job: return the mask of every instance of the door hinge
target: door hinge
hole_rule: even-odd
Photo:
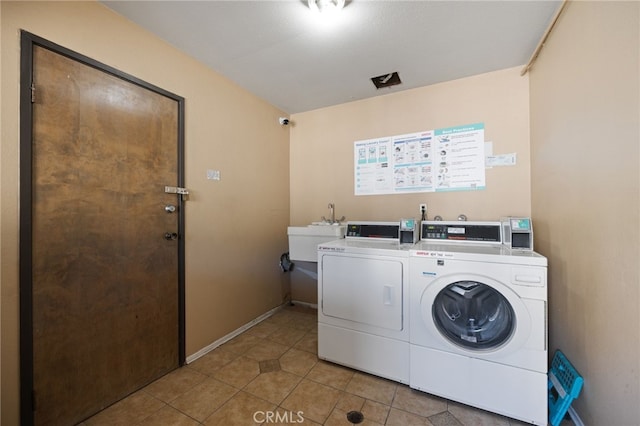
[[[30,88],[31,92],[31,103],[35,103],[35,96],[36,88],[34,83],[32,83]]]

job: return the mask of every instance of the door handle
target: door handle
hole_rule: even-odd
[[[389,306],[393,305],[393,287],[386,284],[383,288],[383,304]]]
[[[164,238],[167,240],[175,240],[178,238],[178,234],[174,232],[173,233],[167,232],[164,234]]]
[[[169,204],[164,207],[164,210],[168,213],[174,213],[176,210],[176,206],[174,205]]]

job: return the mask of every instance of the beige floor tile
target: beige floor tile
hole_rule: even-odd
[[[317,354],[317,344],[318,338],[317,333],[307,332],[294,346],[295,348],[306,351],[312,353]]]
[[[138,426],[198,426],[200,423],[170,406],[166,406],[140,423]]]
[[[318,317],[316,314],[317,310],[313,310],[313,314],[310,314],[302,312],[288,312],[287,317],[288,320],[285,324],[289,327],[296,328],[305,332],[318,327]]]
[[[447,401],[441,398],[432,395],[412,389],[404,385],[398,385],[396,393],[392,405],[393,407],[419,415],[424,417],[428,417],[439,413],[447,411]]]
[[[276,417],[275,416],[270,420],[268,419],[262,426],[268,426],[272,424],[279,425],[288,425],[290,426],[295,424],[305,426],[322,426],[322,424],[314,421],[308,418],[304,417],[302,412],[288,410],[281,407],[276,408]]]
[[[226,426],[256,424],[252,416],[259,411],[264,411],[263,425],[299,424],[298,411],[304,416],[304,425],[351,426],[346,417],[348,411],[359,411],[365,416],[361,426],[393,425],[412,426],[524,426],[522,422],[413,390],[406,386],[324,361],[317,359],[317,313],[304,307],[288,307],[187,366],[176,370],[80,424],[84,426],[176,425],[192,426],[204,420],[206,424]],[[260,373],[260,363],[270,362],[281,369],[268,373]],[[573,422],[563,422],[562,426],[571,426]]]
[[[262,338],[254,335],[243,333],[222,345],[221,348],[224,350],[228,350],[238,354],[243,354],[254,346],[264,340]]]
[[[243,390],[255,396],[276,404],[280,404],[287,396],[294,389],[301,379],[300,377],[291,373],[282,370],[280,371],[271,372],[261,374],[249,383]]]
[[[207,375],[212,375],[217,371],[238,357],[239,355],[231,351],[225,350],[218,348],[201,357],[188,365],[188,367]]]
[[[391,408],[389,415],[385,424],[387,426],[431,426],[431,423],[425,418],[417,415],[393,408]]]
[[[267,337],[278,329],[278,326],[275,324],[263,321],[248,329],[245,333],[248,334],[263,338]]]
[[[460,421],[463,425],[476,426],[510,426],[510,421],[508,418],[492,413],[474,408],[466,405],[453,402],[448,402],[448,411]]]
[[[145,391],[164,402],[170,402],[189,390],[206,379],[207,376],[193,369],[182,367],[171,372],[145,387]]]
[[[202,422],[239,391],[235,388],[214,378],[210,378],[196,386],[172,402],[170,405],[177,409],[195,419]]]
[[[370,420],[381,424],[385,424],[389,414],[390,408],[389,406],[375,401],[370,400],[366,400],[361,410],[365,418]]]
[[[323,426],[350,426],[353,424],[347,420],[347,412],[337,408],[335,408],[330,414],[323,424]],[[358,424],[362,425],[363,423]]]
[[[354,375],[354,371],[348,368],[344,367],[324,361],[319,361],[311,370],[306,377],[311,380],[333,387],[337,389],[344,390],[353,377]]]
[[[143,391],[138,391],[95,415],[84,422],[87,426],[121,426],[126,426],[137,423],[154,414],[165,406],[163,402]]]
[[[398,385],[396,383],[380,378],[363,373],[356,372],[346,388],[346,391],[387,405],[391,405],[396,389]]]
[[[506,418],[508,421],[509,426],[530,426],[530,423],[528,423],[518,420],[510,418]],[[571,418],[567,417],[568,418],[563,418],[560,423],[559,426],[575,426],[575,424]]]
[[[305,426],[323,426],[322,424],[318,423],[315,422],[309,419],[304,419],[304,423],[300,423]],[[291,423],[280,423],[283,424],[291,425]]]
[[[348,411],[344,411],[340,409],[335,408],[325,422],[323,426],[353,426],[353,423],[349,422],[348,417]],[[385,424],[383,423],[379,423],[365,416],[362,422],[357,425],[360,426],[380,426]],[[405,426],[411,426],[410,424]]]
[[[264,339],[259,343],[255,345],[251,348],[244,354],[246,357],[260,361],[272,359],[277,359],[285,353],[290,347],[288,346]]]
[[[449,412],[447,411],[434,415],[428,418],[428,424],[435,426],[464,426],[458,419]],[[476,426],[475,424],[471,424],[467,426]]]
[[[242,391],[240,391],[203,422],[207,425],[224,426],[241,426],[261,424],[263,423],[267,415],[276,409],[276,404],[271,403]]]
[[[333,409],[341,395],[340,391],[330,387],[304,378],[300,383],[282,403],[281,406],[286,409],[293,411],[301,411],[304,417],[320,423],[324,422]]]
[[[313,421],[304,417],[301,412],[288,410],[279,406],[271,416],[266,418],[266,422],[262,424],[265,426],[273,424],[278,425],[286,425],[299,424],[307,426],[308,425],[321,425]]]
[[[308,352],[293,348],[291,348],[284,354],[279,359],[281,367],[284,370],[302,376],[306,375],[316,364],[318,361],[317,355]]]
[[[297,319],[290,324],[290,326],[296,329],[302,330],[306,332],[312,330],[317,329],[317,318],[318,317],[304,314],[300,314]]]
[[[295,313],[285,310],[281,310],[270,317],[263,322],[266,322],[280,327],[283,326],[288,326],[295,321]]]
[[[259,362],[260,374],[265,373],[278,371],[282,370],[278,359],[269,359],[267,360],[261,361]]]
[[[301,340],[306,333],[306,331],[291,327],[287,326],[282,326],[268,336],[267,339],[271,341],[279,343],[285,345],[289,347]]]
[[[213,374],[213,377],[239,389],[243,388],[248,383],[256,377],[260,373],[259,366],[259,361],[242,356],[237,358]]]
[[[339,399],[336,405],[336,408],[345,412],[354,411],[361,411],[362,408],[365,402],[364,398],[342,391]]]

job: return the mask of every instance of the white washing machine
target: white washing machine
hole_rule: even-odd
[[[409,250],[414,244],[399,244],[399,222],[350,222],[347,226],[347,233],[344,239],[318,245],[318,357],[336,363],[406,384],[409,384],[409,334],[406,307],[408,303],[408,280]]]
[[[500,223],[432,222],[423,224],[423,238],[410,252],[410,387],[530,423],[547,425],[547,372],[548,360],[547,337],[547,259],[531,250],[513,250],[501,244]]]

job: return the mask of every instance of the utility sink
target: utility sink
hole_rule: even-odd
[[[289,258],[294,261],[298,261],[317,262],[317,246],[322,243],[342,238],[344,238],[346,233],[346,224],[342,224],[336,223],[332,224],[325,222],[315,222],[306,226],[288,226],[289,252]]]

